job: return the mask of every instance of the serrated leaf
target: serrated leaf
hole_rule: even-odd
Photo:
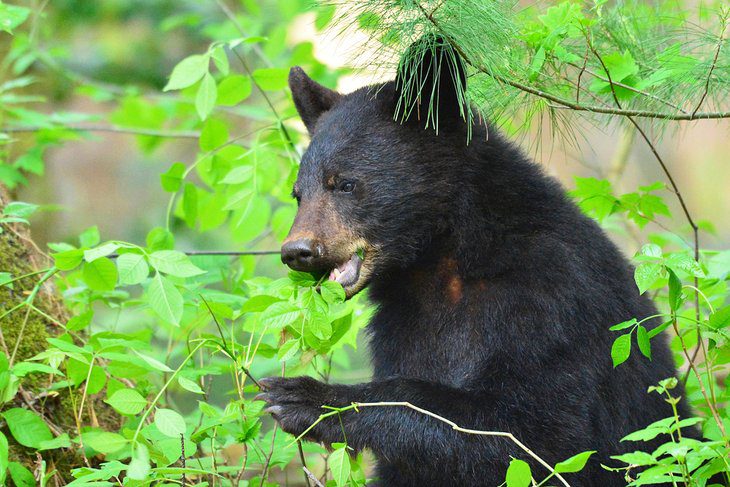
[[[234,106],[241,102],[249,97],[252,91],[252,84],[251,79],[247,76],[235,75],[224,78],[218,86],[218,91],[217,104],[224,106]]]
[[[556,464],[554,468],[557,473],[572,473],[581,471],[589,459],[597,451],[584,451]]]
[[[611,331],[616,331],[625,329],[634,326],[637,322],[637,318],[633,318],[631,319],[623,322],[612,326],[608,329]]]
[[[82,439],[85,445],[101,453],[106,454],[117,452],[126,446],[129,442],[127,439],[117,433],[101,431],[93,431],[82,434]]]
[[[652,286],[660,278],[663,266],[659,263],[651,262],[645,262],[636,267],[634,274],[634,278],[641,295]]]
[[[31,448],[38,449],[43,441],[48,441],[54,438],[49,428],[43,420],[33,412],[29,410],[18,408],[12,408],[2,413],[2,414],[13,437],[19,444]]]
[[[329,457],[329,464],[333,478],[337,486],[339,487],[347,485],[351,469],[349,456],[346,450],[346,446],[343,446],[334,450]]]
[[[186,167],[182,162],[174,162],[166,172],[160,175],[160,182],[164,191],[169,192],[174,192],[178,191],[182,183],[182,178],[184,174]]]
[[[126,253],[119,256],[116,261],[118,272],[119,283],[122,285],[133,285],[138,284],[145,280],[149,274],[149,267],[145,258],[143,255],[134,253]]]
[[[217,85],[213,76],[206,72],[198,88],[195,101],[196,110],[201,120],[205,120],[214,108],[217,97]]]
[[[154,358],[141,353],[135,350],[133,350],[136,355],[149,365],[156,370],[163,372],[173,372],[173,370],[162,362]]]
[[[204,394],[204,392],[201,388],[199,384],[191,380],[181,376],[178,376],[178,384],[184,389],[191,392],[198,394]]]
[[[183,312],[183,299],[180,293],[174,285],[159,273],[156,273],[149,285],[147,294],[150,307],[157,313],[159,317],[171,324],[178,326]]]
[[[88,262],[92,262],[99,258],[107,256],[115,252],[120,246],[117,244],[111,242],[107,242],[107,243],[95,248],[84,251],[84,260]]]
[[[179,413],[170,409],[158,408],[155,413],[154,423],[161,433],[167,436],[175,438],[180,438],[180,435],[184,434],[186,430],[186,427],[184,419]]]
[[[181,252],[173,250],[162,250],[150,253],[150,263],[157,271],[177,277],[189,277],[204,274],[205,271],[194,265],[188,256]]]
[[[116,286],[118,275],[117,269],[113,261],[106,257],[102,257],[90,262],[84,263],[82,274],[84,280],[91,289],[98,291],[112,291]]]
[[[288,69],[282,68],[263,68],[253,71],[253,80],[260,88],[266,91],[275,91],[284,89],[287,85],[288,76],[289,72]]]
[[[301,316],[302,310],[296,306],[288,302],[279,302],[274,303],[261,313],[260,320],[261,324],[269,328],[280,328],[288,325],[292,323]]]
[[[80,249],[72,249],[74,250],[69,250],[52,254],[54,261],[56,267],[63,271],[67,271],[72,270],[79,266],[83,260],[84,252]]]
[[[508,467],[506,474],[506,483],[507,487],[529,487],[532,480],[531,470],[529,464],[522,460],[516,459],[512,459]]]
[[[618,337],[614,342],[611,349],[611,355],[613,362],[613,366],[614,368],[624,362],[629,358],[631,349],[631,334],[627,333]]]
[[[212,151],[225,144],[229,137],[229,133],[227,124],[216,118],[209,118],[204,125],[199,140],[200,149],[206,152]]]
[[[108,399],[105,402],[112,406],[115,410],[122,414],[129,415],[135,415],[141,412],[147,404],[147,400],[135,390],[126,388],[124,389],[119,389]]]
[[[201,79],[208,71],[209,58],[204,55],[192,55],[179,62],[172,71],[169,81],[162,91],[176,90],[185,88],[192,85]]]
[[[637,326],[637,340],[638,346],[642,354],[651,360],[651,351],[650,338],[646,329],[644,326]]]

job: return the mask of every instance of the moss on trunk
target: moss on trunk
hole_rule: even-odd
[[[57,323],[66,323],[69,314],[52,283],[48,281],[39,290],[32,303],[39,312],[25,306],[0,319],[0,350],[16,363],[26,360],[43,351],[48,345],[46,339],[63,333],[63,327]],[[51,267],[52,262],[34,245],[27,227],[20,225],[0,225],[0,272],[9,272],[13,278],[30,275],[13,283],[11,288],[7,286],[0,287],[0,316],[25,300],[33,291],[44,273],[37,273]],[[77,434],[75,416],[72,404],[80,401],[72,401],[69,393],[63,390],[57,395],[41,395],[49,377],[38,374],[29,374],[21,384],[21,390],[12,403],[0,405],[0,410],[16,407],[32,408],[50,424],[55,433],[64,432],[73,437]],[[109,430],[118,428],[121,420],[117,414],[98,397],[89,397],[81,419],[84,425],[96,425]],[[76,445],[65,451],[54,450],[42,453],[50,469],[56,469],[61,477],[66,480],[70,478],[69,470],[85,465]],[[0,421],[0,427],[10,443],[10,458],[24,464],[32,470],[38,466],[36,452],[15,443],[4,422]],[[10,201],[7,191],[0,185],[0,210]]]

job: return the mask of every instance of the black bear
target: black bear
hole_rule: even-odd
[[[597,450],[582,473],[564,475],[573,486],[625,486],[623,475],[600,467],[612,463],[608,456],[646,446],[619,441],[624,435],[672,414],[670,406],[646,388],[676,373],[669,349],[661,334],[652,340],[652,361],[637,354],[614,370],[609,352],[616,335],[607,328],[632,317],[644,318],[657,312],[651,301],[637,292],[630,264],[594,221],[582,214],[558,183],[501,136],[466,115],[462,101],[465,78],[463,62],[445,42],[425,50],[407,81],[400,69],[396,80],[343,95],[317,84],[298,68],[291,69],[289,81],[296,107],[311,136],[293,192],[300,206],[291,231],[282,248],[282,260],[293,269],[324,273],[341,284],[349,297],[367,287],[377,310],[368,327],[374,372],[372,382],[356,385],[330,385],[307,377],[263,379],[261,397],[283,429],[298,436],[324,412],[322,405],[343,406],[355,402],[405,401],[453,421],[464,428],[510,432],[551,465],[582,451]],[[501,486],[511,456],[530,462],[536,479],[543,479],[549,472],[507,438],[463,434],[438,420],[405,407],[369,407],[320,422],[307,437],[327,444],[344,440],[355,449],[371,449],[378,461],[373,476],[381,486]],[[682,401],[679,414],[687,418],[689,410]]]

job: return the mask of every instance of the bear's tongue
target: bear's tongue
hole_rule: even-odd
[[[359,277],[360,268],[362,263],[362,259],[355,252],[349,260],[332,270],[329,276],[329,280],[335,281],[339,283],[344,287],[350,286],[356,283]]]

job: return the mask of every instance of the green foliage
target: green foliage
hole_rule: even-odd
[[[36,485],[36,471],[44,484],[57,474],[44,462],[54,454],[77,452],[89,461],[64,474],[70,486],[180,484],[182,477],[202,485],[275,485],[303,476],[295,439],[272,426],[251,378],[277,374],[308,374],[327,379],[349,372],[358,335],[371,311],[361,296],[347,302],[339,284],[296,272],[284,273],[273,257],[186,254],[180,250],[203,241],[252,250],[276,248],[290,227],[297,207],[289,196],[305,134],[291,119],[295,113],[285,84],[289,65],[303,65],[319,82],[333,87],[343,71],[332,71],[315,58],[311,42],[289,43],[289,32],[309,13],[317,30],[357,28],[381,44],[375,63],[399,65],[408,83],[410,65],[434,45],[400,55],[417,39],[447,39],[449,56],[466,59],[470,88],[458,91],[466,119],[475,107],[511,130],[525,128],[547,111],[554,121],[567,121],[564,101],[576,102],[569,112],[585,113],[584,107],[631,110],[673,115],[722,110],[730,73],[730,50],[724,33],[727,11],[707,9],[691,30],[682,2],[550,2],[515,11],[510,2],[461,0],[332,2],[314,9],[304,1],[243,2],[230,17],[215,5],[181,5],[172,14],[157,4],[107,7],[46,5],[46,13],[32,13],[29,8],[0,3],[0,29],[12,33],[0,81],[0,183],[12,189],[41,179],[47,150],[89,136],[80,126],[98,122],[98,117],[76,112],[48,112],[49,92],[112,108],[101,120],[111,129],[130,133],[143,153],[165,160],[159,166],[159,190],[168,200],[164,215],[139,243],[116,240],[91,226],[72,241],[49,244],[54,267],[26,275],[0,267],[0,291],[15,291],[19,283],[33,278],[32,291],[13,308],[0,310],[3,319],[44,313],[35,300],[43,282],[53,280],[71,314],[53,317],[60,336],[48,339],[41,352],[19,361],[0,353],[0,485],[9,478],[17,485]],[[668,328],[677,362],[686,365],[695,345],[705,347],[705,362],[692,363],[685,392],[697,416],[683,419],[676,414],[675,378],[662,381],[647,392],[667,398],[667,418],[625,437],[638,448],[605,467],[625,472],[630,486],[672,481],[678,485],[704,485],[713,473],[728,473],[727,388],[711,374],[730,364],[728,287],[730,251],[694,250],[686,231],[651,233],[635,257],[637,293],[649,293],[662,308],[658,316],[626,316],[621,324],[602,324],[618,333],[607,355],[617,368],[627,360],[651,360],[651,341]],[[135,53],[133,66],[107,73],[76,73],[69,40],[56,36],[72,18],[99,25],[112,14],[152,19],[152,29],[174,39],[176,62],[169,66],[164,56]],[[618,195],[607,179],[577,178],[571,194],[584,212],[612,231],[673,227],[663,182]],[[326,448],[303,443],[306,465],[330,486],[365,486],[366,461],[344,442]],[[545,479],[534,478],[526,457],[511,459],[504,478],[508,486],[546,485],[581,470],[594,452],[586,450],[556,464]],[[49,398],[68,391],[75,423],[63,434],[50,427],[46,414],[24,409],[19,387],[31,387],[34,393]],[[38,206],[15,201],[1,210],[0,230],[31,222]],[[103,421],[88,412],[96,398],[122,417],[116,422]],[[681,431],[694,425],[702,428],[703,439],[684,438]],[[665,443],[656,451],[643,451],[643,442],[659,437]],[[154,72],[149,78],[134,72],[138,64]],[[170,157],[169,147],[184,146]]]

